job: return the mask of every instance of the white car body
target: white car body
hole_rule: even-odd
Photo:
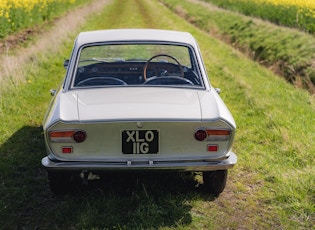
[[[56,92],[46,114],[43,126],[47,152],[47,157],[42,159],[42,163],[53,176],[49,177],[53,182],[52,186],[58,184],[54,173],[61,173],[65,171],[82,171],[123,170],[165,170],[202,171],[225,171],[234,166],[237,160],[236,156],[231,150],[235,132],[236,126],[232,116],[215,89],[210,85],[197,43],[189,33],[173,31],[146,29],[118,29],[114,30],[95,31],[80,33],[76,40],[70,60],[67,64],[67,72],[64,82]],[[91,50],[109,46],[118,47],[128,44],[132,48],[144,45],[148,48],[151,43],[156,47],[163,46],[163,53],[170,47],[183,47],[187,48],[192,59],[190,67],[178,65],[179,71],[178,76],[170,71],[175,71],[177,64],[172,63],[169,71],[168,66],[158,69],[164,63],[169,63],[163,59],[157,62],[149,61],[145,67],[147,61],[131,59],[130,62],[115,57],[115,61],[109,61],[108,57],[85,59],[81,57],[86,50],[87,55],[91,55]],[[72,135],[77,131],[81,131],[79,138],[83,135],[85,140],[76,142]],[[196,140],[195,133],[200,130],[201,136],[206,132],[206,137],[202,140]],[[190,72],[194,72],[194,79],[182,81]],[[164,85],[160,81],[168,83],[169,79],[174,82],[179,80],[178,84]],[[98,84],[104,80],[106,85],[93,85],[94,80]],[[109,55],[109,49],[105,52],[95,51],[98,55],[105,53]],[[225,180],[223,188],[211,192],[216,193],[221,193],[225,185]],[[124,83],[132,78],[132,84]],[[150,70],[149,65],[153,65],[156,69]],[[162,54],[163,58],[167,59],[168,55]],[[112,74],[107,77],[107,70]],[[132,67],[124,68],[130,63]],[[91,64],[80,64],[88,61]],[[145,85],[150,82],[154,85]]]

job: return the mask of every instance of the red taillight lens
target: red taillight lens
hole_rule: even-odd
[[[201,129],[200,129],[196,131],[194,135],[195,139],[199,141],[204,141],[207,137],[207,132],[205,130]]]
[[[62,147],[62,153],[67,154],[71,154],[72,152],[72,147]]]
[[[199,129],[195,132],[194,136],[196,140],[201,141],[207,140],[208,141],[225,141],[229,139],[231,132],[230,130],[226,129]]]
[[[212,152],[217,152],[218,150],[218,145],[208,145],[207,147],[207,151]]]
[[[85,141],[86,137],[86,133],[83,131],[76,131],[73,136],[73,138],[77,143],[81,143],[81,142]]]
[[[49,138],[51,142],[58,143],[71,143],[75,142],[80,143],[86,140],[86,133],[83,131],[82,130],[72,131],[66,130],[68,131],[53,131],[49,132]]]

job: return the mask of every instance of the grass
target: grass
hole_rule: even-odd
[[[279,27],[269,23],[229,11],[220,9],[210,4],[199,1],[160,0],[173,11],[203,30],[208,32],[221,39],[224,39],[237,48],[240,49],[256,61],[268,67],[291,83],[298,87],[308,89],[311,94],[315,94],[315,72],[314,68],[315,52],[315,37],[309,34],[283,27]]]
[[[74,34],[48,55],[38,57],[32,66],[21,66],[26,82],[16,85],[11,85],[5,90],[1,92],[0,103],[1,134],[0,139],[0,225],[6,229],[26,228],[55,229],[271,229],[308,229],[314,227],[315,219],[314,195],[315,181],[314,156],[314,99],[307,92],[295,88],[240,53],[180,18],[157,1],[135,0],[126,0],[123,5],[120,0],[113,0],[110,4],[105,6],[101,15],[90,16],[80,30],[112,28],[141,27],[159,28],[189,31],[198,39],[210,80],[215,87],[221,88],[221,96],[232,112],[238,127],[234,148],[238,156],[238,164],[230,171],[226,190],[218,197],[212,197],[194,187],[192,177],[169,172],[154,174],[143,173],[135,174],[107,174],[104,181],[97,181],[84,191],[59,197],[52,194],[47,186],[45,170],[41,167],[40,160],[45,154],[41,125],[42,120],[50,99],[49,89],[57,87],[64,74],[62,63],[64,58],[70,55]]]

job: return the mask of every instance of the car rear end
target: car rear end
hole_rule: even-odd
[[[158,30],[107,30],[81,33],[76,40],[70,60],[66,65],[67,71],[63,86],[56,92],[48,110],[43,124],[47,154],[42,160],[43,166],[47,169],[50,186],[54,192],[62,191],[72,183],[70,173],[77,172],[85,183],[92,178],[91,174],[103,171],[164,170],[203,172],[203,180],[211,193],[218,194],[224,190],[227,174],[227,170],[235,165],[237,157],[231,150],[236,128],[233,118],[214,88],[210,85],[197,43],[189,33]]]
[[[118,169],[124,170],[129,169],[175,169],[193,171],[205,171],[231,168],[236,160],[231,152],[231,148],[235,131],[235,125],[219,115],[224,113],[213,100],[209,99],[209,93],[197,90],[169,89],[152,88],[146,89],[128,88],[122,94],[119,88],[112,89],[102,89],[85,92],[71,92],[66,96],[77,99],[71,102],[68,98],[66,105],[61,104],[58,106],[70,108],[74,118],[67,121],[62,119],[48,122],[45,128],[45,135],[48,157],[43,159],[43,163],[47,168],[56,170],[73,169],[95,169],[99,170]],[[142,97],[142,95],[149,95],[150,91],[151,96]],[[110,95],[116,99],[108,99]],[[78,111],[73,111],[76,106]]]

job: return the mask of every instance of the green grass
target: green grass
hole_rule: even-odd
[[[45,57],[41,57],[31,66],[22,66],[27,81],[16,86],[12,85],[1,93],[0,102],[1,135],[0,140],[0,225],[6,229],[26,228],[57,229],[301,229],[314,228],[315,216],[314,146],[315,100],[306,92],[295,88],[240,53],[183,20],[156,1],[136,0],[126,0],[123,4],[118,0],[105,7],[102,14],[91,16],[81,30],[112,28],[145,27],[190,31],[198,40],[212,84],[222,90],[221,96],[233,113],[238,128],[233,150],[238,154],[238,164],[230,171],[226,189],[218,198],[212,197],[194,187],[192,178],[174,173],[146,174],[108,174],[103,181],[93,183],[87,190],[59,197],[53,195],[48,188],[45,171],[41,166],[40,160],[45,154],[41,124],[46,109],[50,100],[49,89],[57,87],[64,74],[62,63],[64,58],[70,55],[74,34],[60,47]]]
[[[209,4],[203,3],[200,1],[190,2],[192,1],[168,0],[159,0],[175,12],[201,29],[215,35],[216,37],[223,38],[236,47],[240,49],[256,61],[268,67],[291,83],[298,87],[304,88],[308,90],[313,94],[315,93],[315,72],[314,68],[315,52],[315,37],[311,35],[294,30],[278,26],[236,13],[220,9]]]

